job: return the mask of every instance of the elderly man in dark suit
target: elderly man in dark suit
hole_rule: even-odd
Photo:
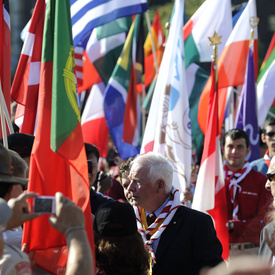
[[[172,186],[173,169],[169,163],[162,155],[151,152],[145,155],[139,155],[132,161],[129,177],[131,181],[128,187],[128,191],[131,197],[131,202],[134,207],[137,220],[138,229],[143,238],[145,245],[149,250],[151,254],[152,264],[152,271],[154,275],[165,274],[178,274],[193,275],[198,274],[203,267],[212,267],[223,261],[222,256],[222,246],[216,235],[212,220],[209,215],[187,208],[180,203],[179,191]]]
[[[269,214],[271,221],[271,222],[266,225],[263,229],[261,233],[260,240],[260,245],[259,256],[266,261],[272,263],[274,255],[275,255],[275,222],[274,210]],[[271,160],[270,165],[268,169],[267,174],[268,179],[266,183],[266,189],[270,191],[273,197],[273,209],[275,206],[275,155]]]

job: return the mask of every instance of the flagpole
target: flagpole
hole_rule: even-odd
[[[253,53],[254,56],[254,28],[257,27],[257,26],[259,22],[259,18],[254,16],[253,16],[249,18],[249,22],[251,27],[250,38],[249,47],[252,47]],[[256,108],[257,116],[257,120],[259,116],[258,112],[258,108],[257,91],[257,86],[255,82],[256,103]]]
[[[0,110],[1,122],[2,136],[3,140],[3,144],[5,148],[8,148],[7,135],[5,124],[4,110],[4,106],[3,101],[1,95],[0,97]],[[0,81],[0,93],[3,94],[2,89],[1,79]]]
[[[218,36],[217,32],[215,31],[213,35],[213,37],[208,37],[211,43],[210,42],[210,46],[213,46],[213,52],[212,59],[214,64],[215,80],[215,89],[216,91],[216,87],[218,79],[217,64],[218,54],[217,49],[217,45],[222,43],[221,42],[220,39],[221,41],[222,36]]]

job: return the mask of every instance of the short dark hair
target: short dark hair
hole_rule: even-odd
[[[91,154],[94,155],[97,159],[98,162],[100,155],[98,150],[96,146],[88,143],[84,143],[85,147],[85,148],[87,159]]]
[[[13,185],[14,184],[5,183],[1,183],[0,186],[0,197],[3,198],[9,193]]]
[[[98,266],[100,270],[104,270],[106,275],[136,275],[147,274],[147,270],[149,269],[149,254],[147,250],[144,245],[141,235],[137,232],[133,235],[119,238],[109,237],[102,237],[94,231],[95,245],[95,249],[96,261]]]
[[[233,129],[232,129],[225,133],[223,144],[224,145],[225,145],[225,141],[227,137],[229,137],[233,140],[235,140],[239,139],[244,138],[246,143],[247,149],[250,145],[249,144],[249,138],[246,132],[240,129],[235,128]]]
[[[266,133],[266,130],[267,126],[271,126],[275,125],[275,117],[271,117],[266,120],[265,121],[263,125],[263,133]]]
[[[120,178],[120,179],[122,183],[122,180],[124,173],[130,171],[130,167],[131,163],[134,158],[132,157],[130,157],[126,162],[122,163],[119,167],[118,174]]]

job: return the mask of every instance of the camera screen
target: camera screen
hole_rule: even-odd
[[[37,197],[39,198],[35,198],[34,208],[34,212],[43,213],[53,213],[53,199],[51,198],[41,198]]]

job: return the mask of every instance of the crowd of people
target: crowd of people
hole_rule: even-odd
[[[94,256],[86,235],[84,214],[70,199],[63,196],[60,192],[56,192],[56,213],[50,216],[49,222],[52,227],[66,236],[68,251],[66,274],[131,274],[141,275],[152,274],[156,275],[167,274],[200,274],[204,275],[227,274],[272,274],[274,265],[275,245],[274,207],[275,189],[275,119],[271,118],[265,122],[261,136],[262,142],[267,145],[267,150],[261,158],[250,163],[245,160],[250,151],[248,135],[241,129],[233,129],[225,133],[222,148],[224,162],[223,166],[226,192],[230,257],[226,262],[222,257],[222,245],[217,237],[213,220],[210,215],[194,210],[188,205],[183,205],[187,201],[192,202],[198,170],[197,163],[192,163],[196,169],[192,169],[192,188],[186,188],[182,202],[180,192],[173,185],[173,170],[167,159],[160,154],[151,152],[124,160],[120,159],[118,154],[113,148],[105,171],[99,164],[100,154],[95,145],[85,143],[89,178],[91,213],[93,220],[95,254]],[[15,133],[8,136],[9,150],[0,144],[0,274],[43,274],[32,258],[32,251],[27,255],[22,244],[22,228],[25,222],[39,217],[43,214],[30,212],[29,198],[33,198],[39,195],[27,191],[29,160],[34,137],[26,134]]]

